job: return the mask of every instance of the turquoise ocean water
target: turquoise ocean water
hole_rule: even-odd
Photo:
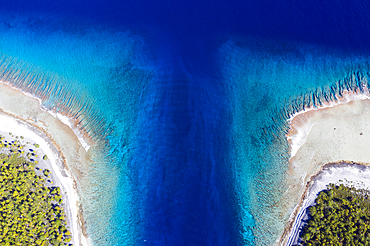
[[[353,90],[361,83],[366,83],[369,70],[369,54],[365,39],[353,32],[353,26],[359,22],[347,16],[337,19],[346,7],[336,4],[332,15],[324,15],[330,7],[315,3],[301,16],[297,10],[304,7],[281,1],[263,4],[234,2],[227,5],[217,2],[188,3],[183,1],[137,2],[73,2],[34,1],[36,3],[0,4],[0,79],[7,80],[20,89],[42,99],[44,107],[67,114],[80,122],[79,126],[86,130],[95,143],[89,151],[92,160],[79,185],[87,230],[95,245],[272,245],[282,231],[288,214],[281,214],[276,205],[284,203],[282,195],[286,188],[284,180],[289,154],[289,147],[285,138],[288,129],[287,120],[292,113],[327,100],[334,100],[344,89]],[[368,20],[362,12],[358,15],[366,21],[356,27],[366,37]],[[321,21],[326,21],[326,26],[319,28]],[[350,25],[345,30],[346,20]]]

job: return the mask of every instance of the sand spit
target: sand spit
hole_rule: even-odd
[[[91,245],[90,240],[86,234],[83,221],[79,200],[77,188],[88,163],[88,157],[84,148],[77,137],[69,127],[46,111],[41,109],[39,101],[34,98],[28,97],[19,91],[0,83],[0,134],[6,136],[11,132],[17,136],[23,136],[25,141],[36,143],[40,145],[40,152],[45,154],[50,158],[46,163],[47,165],[40,168],[47,168],[52,171],[52,179],[55,185],[60,186],[64,197],[63,198],[69,227],[72,233],[73,237],[72,241],[74,245]]]
[[[322,106],[314,107],[307,108],[292,115],[288,120],[290,124],[291,128],[287,136],[287,139],[290,145],[291,151],[291,157],[294,157],[301,145],[303,145],[314,123],[310,118],[310,115],[314,114],[314,111],[330,108],[339,105],[346,104],[352,101],[363,100],[370,99],[370,95],[368,92],[363,94],[350,92],[344,92],[342,97],[338,97],[338,100],[334,102],[324,102]],[[294,119],[294,125],[292,123]]]
[[[363,171],[359,165],[367,165],[370,161],[370,101],[368,93],[362,94],[347,92],[338,101],[326,104],[319,108],[311,108],[293,115],[289,120],[291,127],[287,137],[291,147],[291,157],[289,161],[289,168],[287,172],[287,188],[283,200],[287,202],[284,208],[289,212],[290,216],[284,232],[282,236],[276,243],[278,245],[294,245],[299,235],[299,230],[302,225],[301,220],[305,218],[305,208],[312,205],[319,191],[326,188],[327,184],[336,182],[346,179],[352,181],[363,181],[365,185],[370,187],[370,183],[363,177],[370,177],[370,170]]]

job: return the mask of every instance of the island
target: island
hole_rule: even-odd
[[[78,189],[82,171],[87,169],[88,159],[87,154],[88,146],[84,146],[70,125],[66,124],[65,120],[58,119],[58,115],[43,108],[40,100],[11,87],[6,83],[0,80],[0,182],[2,182],[0,202],[2,206],[0,212],[0,219],[2,223],[0,234],[0,245],[81,245],[85,246],[92,245],[91,240],[86,231]]]
[[[281,237],[276,241],[276,245],[297,245],[302,242],[300,238],[308,220],[308,208],[316,205],[315,201],[320,193],[327,188],[330,183],[338,185],[339,180],[346,180],[346,182],[359,184],[356,188],[362,191],[370,186],[370,170],[369,166],[370,160],[370,127],[368,123],[370,118],[370,94],[366,87],[359,91],[345,91],[336,101],[327,103],[298,112],[289,119],[290,129],[287,138],[291,148],[291,157],[289,161],[286,181],[287,187],[284,194],[285,208],[290,216]]]

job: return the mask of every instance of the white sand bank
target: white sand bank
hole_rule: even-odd
[[[20,136],[24,136],[24,141],[36,143],[40,144],[40,153],[47,155],[49,159],[46,163],[46,166],[39,166],[42,168],[47,168],[52,171],[52,179],[55,185],[60,186],[68,222],[68,226],[72,234],[72,241],[73,245],[93,245],[84,230],[84,226],[77,189],[79,184],[79,180],[83,175],[83,171],[88,163],[88,157],[84,148],[77,137],[69,127],[41,108],[38,100],[27,96],[19,91],[15,90],[4,84],[0,84],[0,124],[0,134],[6,136],[11,132],[15,135]]]
[[[364,94],[361,94],[349,92],[345,92],[342,97],[338,98],[339,100],[335,102],[323,103],[323,105],[318,107],[312,107],[308,108],[303,111],[300,111],[291,116],[288,120],[291,126],[290,134],[288,134],[287,139],[290,144],[291,152],[291,157],[294,157],[298,150],[305,142],[310,131],[314,124],[317,124],[317,122],[313,122],[310,117],[312,111],[315,111],[334,107],[335,106],[349,103],[350,101],[354,101],[370,99],[370,95],[368,93]],[[294,119],[294,125],[292,123]],[[300,115],[304,114],[304,116]]]
[[[90,149],[90,146],[84,138],[83,134],[78,128],[74,126],[74,122],[68,117],[62,114],[58,113],[50,112],[49,110],[49,113],[62,122],[66,125],[70,127],[73,132],[74,132],[81,144],[84,148],[86,152]]]
[[[287,179],[288,188],[284,194],[285,208],[291,214],[288,224],[282,237],[275,243],[278,245],[294,245],[299,234],[299,229],[301,225],[301,220],[305,218],[305,208],[312,205],[319,191],[326,188],[327,184],[345,179],[355,181],[367,181],[364,183],[370,187],[370,183],[363,177],[370,177],[370,171],[359,172],[359,169],[354,167],[332,167],[320,173],[325,163],[355,162],[361,164],[370,163],[370,102],[368,94],[345,93],[343,98],[338,102],[334,102],[326,105],[320,108],[311,109],[297,113],[289,120],[291,127],[287,139],[291,146],[291,155]],[[313,177],[318,174],[316,178]]]

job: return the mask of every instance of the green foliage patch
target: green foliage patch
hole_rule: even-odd
[[[68,230],[66,225],[64,209],[60,204],[62,200],[61,192],[59,187],[48,187],[44,175],[40,175],[35,171],[38,170],[43,174],[49,174],[48,170],[42,170],[36,167],[36,163],[29,160],[22,150],[21,145],[15,141],[10,142],[0,141],[2,153],[0,155],[0,245],[40,245],[44,246],[51,245],[55,246],[68,245],[71,240],[71,234]]]
[[[361,189],[357,189],[351,186],[329,184],[327,190],[321,191],[315,201],[316,205],[309,207],[310,218],[302,233],[301,238],[304,242],[304,245],[312,246],[333,245],[337,246],[342,245],[354,245],[358,246],[365,245],[370,245],[370,195],[369,191]]]

